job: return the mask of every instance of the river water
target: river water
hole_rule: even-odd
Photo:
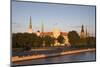
[[[47,58],[39,59],[34,60],[30,60],[19,62],[14,63],[14,65],[28,65],[32,64],[35,65],[42,64],[46,64],[59,63],[63,63],[67,62],[65,63],[69,62],[73,62],[86,61],[95,61],[96,60],[95,51],[91,51],[93,52],[84,52],[75,54],[67,55],[60,56]]]

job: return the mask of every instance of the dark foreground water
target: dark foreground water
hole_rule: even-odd
[[[55,57],[44,58],[42,59],[30,60],[19,62],[14,63],[14,65],[27,65],[31,64],[36,65],[41,64],[45,64],[58,63],[72,62],[86,61],[95,61],[96,60],[95,51],[91,51],[93,52],[86,52],[74,54],[68,55],[59,56]]]

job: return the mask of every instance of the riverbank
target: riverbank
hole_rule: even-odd
[[[27,60],[32,60],[37,59],[50,57],[64,55],[71,54],[84,52],[91,51],[95,51],[95,48],[92,48],[88,49],[81,49],[77,50],[65,51],[58,53],[47,54],[43,54],[33,55],[35,54],[26,56],[20,56],[22,57],[16,56],[12,57],[12,62],[15,62]]]

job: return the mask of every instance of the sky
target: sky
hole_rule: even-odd
[[[41,26],[43,22],[44,26],[44,31],[47,32],[53,31],[54,28],[58,28],[61,30],[59,31],[68,32],[74,30],[78,32],[79,33],[80,33],[82,24],[84,25],[84,29],[85,31],[87,27],[87,31],[92,35],[95,35],[95,22],[96,24],[95,19],[96,21],[95,16],[95,6],[87,6],[77,5],[65,4],[67,5],[63,4],[55,4],[51,3],[53,4],[44,3],[24,2],[12,1],[12,31],[13,33],[22,32],[27,32],[29,27],[30,17],[31,15],[32,19],[32,22],[33,32],[37,32],[35,31],[40,30],[41,32]]]

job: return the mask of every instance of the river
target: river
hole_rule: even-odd
[[[69,62],[73,62],[86,61],[95,61],[96,60],[95,51],[90,51],[92,52],[85,52],[79,53],[68,55],[59,56],[55,57],[43,58],[43,59],[29,60],[20,62],[12,63],[15,65],[28,65],[33,64],[31,65],[45,64],[59,63],[63,63],[67,62],[65,63]]]

